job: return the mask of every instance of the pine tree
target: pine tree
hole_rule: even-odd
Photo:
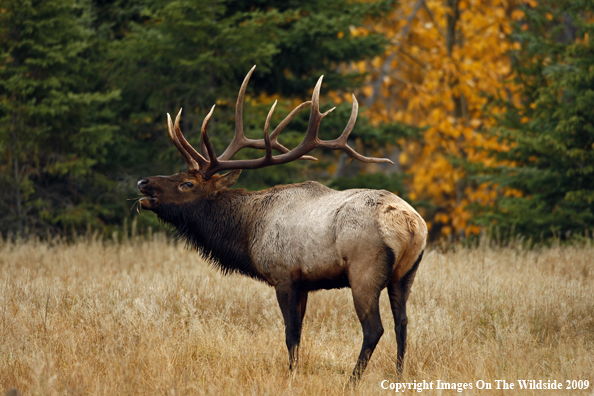
[[[340,65],[380,54],[387,40],[379,33],[355,38],[350,30],[364,23],[367,18],[377,18],[390,9],[394,2],[389,0],[369,4],[344,0],[272,1],[221,1],[155,0],[145,4],[142,23],[132,23],[129,32],[112,47],[111,57],[116,64],[112,78],[113,86],[122,89],[121,116],[122,132],[117,139],[124,139],[133,153],[146,153],[142,156],[121,156],[113,161],[128,167],[128,172],[142,176],[156,172],[177,172],[182,163],[166,132],[165,114],[177,112],[183,106],[182,128],[192,144],[198,145],[199,129],[203,118],[213,104],[217,106],[208,130],[218,153],[230,142],[233,132],[235,100],[241,81],[253,64],[257,67],[248,87],[244,119],[248,136],[256,138],[261,137],[265,116],[273,100],[280,99],[272,124],[278,122],[297,104],[309,97],[317,79],[324,73],[323,95],[334,90],[352,90],[361,80],[360,75],[341,73]],[[269,168],[244,173],[239,184],[250,188],[260,188],[276,184],[302,180],[308,177],[306,168],[318,170],[332,165],[323,161],[317,165],[299,163],[286,165],[280,170]],[[348,120],[351,104],[344,104],[340,110],[324,120],[323,138],[337,137]],[[302,139],[307,123],[307,110],[282,132],[281,142],[292,148]],[[352,136],[371,144],[372,140],[359,134],[359,124]],[[262,155],[246,150],[238,153],[238,157]]]
[[[350,31],[369,18],[378,18],[394,4],[393,0],[365,3],[342,0],[275,1],[175,0],[4,0],[0,5],[0,233],[83,231],[87,226],[102,227],[121,224],[130,214],[130,199],[136,195],[135,181],[148,174],[177,172],[183,163],[166,133],[165,114],[183,108],[182,129],[196,146],[202,119],[212,104],[218,105],[209,130],[218,151],[229,142],[233,131],[235,98],[244,75],[255,64],[259,65],[249,87],[245,109],[246,132],[253,137],[260,137],[266,112],[275,98],[281,100],[272,123],[280,121],[299,101],[306,100],[320,74],[325,74],[323,93],[350,91],[361,81],[358,75],[345,73],[344,63],[380,54],[386,39],[378,34],[356,37]],[[308,178],[305,169],[322,171],[332,166],[335,157],[317,164],[289,164],[281,170],[269,168],[247,173],[241,181],[245,187],[256,188]],[[345,104],[324,121],[323,138],[338,137],[348,118],[351,104]],[[307,125],[307,110],[282,133],[281,142],[292,148],[302,139]],[[353,135],[368,147],[379,141],[376,129],[368,127],[361,116]],[[322,106],[329,109],[335,102],[323,100]],[[262,155],[247,150],[238,156]],[[146,216],[141,222],[154,222]]]
[[[508,164],[491,170],[486,179],[499,186],[500,195],[494,208],[483,208],[480,222],[484,225],[494,224],[508,234],[518,234],[538,239],[554,236],[564,238],[570,235],[581,234],[594,228],[594,111],[594,46],[592,39],[594,28],[591,18],[594,2],[590,0],[574,1],[543,1],[532,7],[524,6],[525,18],[517,27],[514,36],[514,60],[515,82],[520,88],[522,99],[520,106],[509,103],[500,127],[494,132],[512,147],[508,152],[497,153],[496,158]]]
[[[0,232],[16,232],[22,234],[27,231],[74,227],[84,227],[85,223],[98,221],[97,214],[102,210],[89,188],[101,183],[93,175],[93,167],[105,160],[107,144],[111,141],[114,128],[107,121],[111,114],[104,105],[117,97],[117,92],[105,93],[99,91],[94,66],[90,59],[92,33],[84,2],[75,0],[5,0],[0,5],[0,202]]]

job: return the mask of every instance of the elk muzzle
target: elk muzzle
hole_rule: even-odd
[[[150,185],[150,179],[146,178],[141,180],[137,182],[137,187],[141,193],[146,196],[139,200],[140,204],[143,209],[152,210],[158,206],[159,202],[156,196],[154,191]]]

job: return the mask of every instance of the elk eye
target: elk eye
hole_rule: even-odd
[[[190,182],[185,182],[180,185],[181,190],[182,189],[192,189],[194,187],[194,183]]]

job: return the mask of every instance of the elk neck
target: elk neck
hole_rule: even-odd
[[[252,193],[242,189],[225,189],[216,193],[216,196],[196,200],[192,202],[183,204],[163,204],[155,212],[160,220],[173,226],[176,234],[208,259],[224,273],[232,273],[237,272],[259,280],[266,281],[253,265],[249,252],[250,231],[253,227],[254,218],[251,200]]]

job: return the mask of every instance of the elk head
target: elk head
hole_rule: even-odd
[[[173,124],[171,117],[167,114],[170,137],[189,167],[188,171],[169,176],[159,176],[142,179],[138,183],[138,188],[146,196],[139,201],[144,209],[156,211],[163,203],[172,204],[182,204],[195,201],[197,199],[215,196],[220,191],[233,185],[237,180],[242,169],[253,169],[286,163],[297,160],[317,160],[305,154],[316,148],[324,148],[343,151],[356,160],[368,163],[394,163],[388,159],[362,156],[347,145],[347,139],[355,124],[358,111],[358,103],[354,95],[351,116],[342,134],[336,139],[324,142],[317,137],[321,120],[335,108],[330,109],[324,113],[319,112],[319,96],[323,76],[320,77],[313,91],[312,100],[299,105],[269,134],[270,121],[277,102],[272,105],[265,122],[263,139],[250,139],[245,137],[243,129],[243,106],[245,93],[249,79],[254,71],[255,65],[246,76],[240,89],[236,104],[235,135],[230,144],[218,158],[207,134],[207,128],[215,107],[214,105],[202,123],[201,134],[200,153],[189,144],[182,133],[179,125],[181,108]],[[303,141],[291,151],[277,141],[278,135],[291,120],[305,107],[311,103],[311,111],[308,127]],[[265,155],[259,159],[237,160],[230,160],[238,151],[245,147],[265,150]],[[215,173],[226,170],[235,170],[222,176]],[[272,155],[272,149],[279,152],[279,155]]]
[[[151,210],[155,210],[163,203],[178,205],[183,205],[195,201],[196,199],[214,197],[218,191],[232,186],[238,179],[241,170],[235,170],[224,175],[214,175],[209,179],[205,179],[201,173],[195,170],[190,170],[169,176],[157,176],[143,179],[138,182],[138,189],[146,196],[139,201],[143,209]]]

